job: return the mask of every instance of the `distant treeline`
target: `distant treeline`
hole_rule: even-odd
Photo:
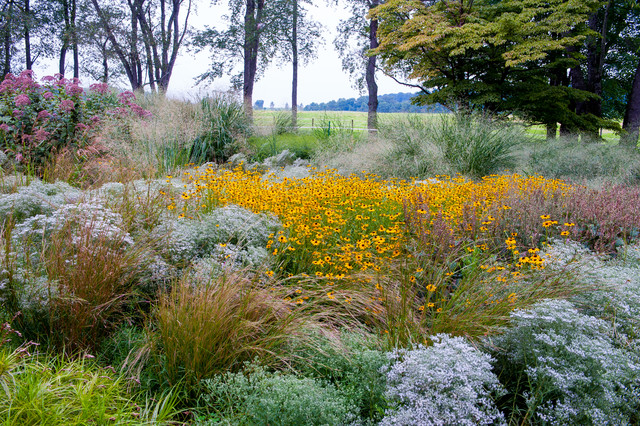
[[[387,94],[378,96],[378,112],[386,113],[387,112],[430,113],[436,113],[449,112],[446,108],[440,104],[424,106],[413,105],[410,100],[415,97],[416,93],[395,93],[393,94]],[[368,97],[363,96],[358,98],[340,99],[324,103],[311,103],[304,107],[304,111],[355,111],[368,112]]]

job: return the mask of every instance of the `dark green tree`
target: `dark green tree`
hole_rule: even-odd
[[[558,122],[564,132],[581,131],[595,132],[600,127],[618,128],[616,123],[589,112],[576,110],[577,105],[597,99],[599,95],[571,86],[570,70],[579,66],[584,56],[580,51],[587,37],[596,35],[588,26],[589,17],[597,11],[601,4],[599,0],[509,0],[409,1],[391,0],[372,12],[371,16],[379,19],[380,47],[372,52],[382,56],[387,72],[404,81],[417,81],[416,85],[422,92],[418,102],[429,104],[438,102],[453,108],[477,109],[498,114],[517,114],[530,122],[546,125],[549,137],[555,137]]]

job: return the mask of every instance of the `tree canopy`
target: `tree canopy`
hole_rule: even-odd
[[[439,102],[448,106],[482,110],[500,114],[517,114],[530,122],[544,124],[554,130],[557,122],[570,129],[591,130],[603,127],[618,128],[617,123],[589,114],[577,114],[575,104],[597,96],[590,92],[572,87],[568,70],[579,65],[582,55],[580,48],[592,32],[586,24],[588,19],[602,4],[597,0],[474,0],[445,1],[391,0],[372,11],[371,16],[379,20],[379,47],[370,53],[380,55],[384,62],[385,71],[399,79],[418,80],[416,86],[422,93],[417,102],[427,104]]]

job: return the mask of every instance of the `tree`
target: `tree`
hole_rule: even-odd
[[[192,43],[197,51],[207,50],[211,51],[211,64],[210,69],[196,78],[198,83],[208,80],[215,80],[223,75],[233,73],[239,59],[242,59],[242,71],[231,78],[234,88],[242,88],[244,109],[248,119],[252,117],[252,102],[253,90],[255,82],[275,53],[275,40],[273,26],[267,25],[276,13],[275,2],[269,2],[266,8],[264,0],[229,0],[230,15],[225,17],[228,25],[224,31],[209,27],[195,35]]]
[[[354,85],[361,92],[366,84],[368,95],[368,129],[377,129],[378,88],[375,76],[377,55],[367,53],[378,47],[378,22],[376,18],[367,19],[367,14],[383,2],[379,0],[350,0],[351,13],[349,18],[341,21],[338,27],[338,35],[334,41],[336,49],[341,57],[343,69],[355,78]]]
[[[500,114],[518,114],[530,122],[546,124],[549,136],[555,136],[557,122],[566,131],[593,131],[601,127],[616,128],[617,124],[590,113],[576,111],[576,105],[599,98],[594,93],[572,87],[568,71],[578,66],[582,56],[579,51],[587,36],[595,34],[588,28],[587,21],[601,4],[596,0],[523,0],[483,1],[461,0],[456,2],[446,1],[409,1],[392,0],[372,11],[371,16],[379,19],[380,46],[372,52],[382,56],[387,72],[421,90],[420,103],[442,103],[448,106],[482,110]],[[417,84],[406,81],[417,80]]]
[[[97,0],[90,0],[99,18],[99,24],[123,68],[133,90],[142,89],[147,83],[153,91],[157,88],[164,93],[168,87],[177,56],[187,31],[191,7],[191,0],[131,0],[111,2],[107,5],[102,4]],[[180,9],[187,4],[187,9],[184,19],[180,19]]]
[[[152,90],[155,90],[155,83],[163,94],[167,90],[178,53],[187,31],[187,27],[192,5],[192,0],[160,0],[159,4],[153,1],[146,4],[138,1],[135,14],[140,24],[146,51],[149,80]],[[187,8],[184,20],[180,21],[180,10],[185,3]],[[182,29],[179,28],[182,23]]]
[[[275,15],[273,25],[278,37],[276,53],[284,61],[291,62],[292,66],[292,124],[294,128],[297,126],[297,119],[298,103],[297,99],[298,83],[298,66],[300,61],[307,62],[315,56],[315,50],[321,37],[320,31],[321,27],[318,23],[308,20],[307,11],[302,7],[301,0],[280,0],[279,13]]]

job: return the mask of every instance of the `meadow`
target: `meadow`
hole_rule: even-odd
[[[80,88],[65,79],[39,84],[24,75],[3,83],[0,102],[7,126],[1,127],[0,224],[0,418],[3,424],[258,424],[313,425],[638,424],[640,405],[640,244],[640,154],[610,142],[540,141],[520,125],[473,114],[383,116],[376,136],[350,129],[362,125],[363,114],[337,114],[332,129],[293,129],[285,114],[257,111],[251,124],[233,97],[208,98],[192,104],[153,96],[113,93],[105,87]],[[329,117],[300,113],[300,119],[324,123]]]

